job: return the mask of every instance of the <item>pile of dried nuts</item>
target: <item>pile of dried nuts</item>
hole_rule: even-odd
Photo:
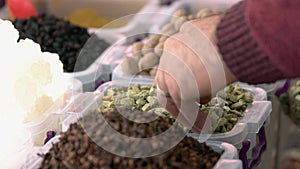
[[[144,85],[136,84],[135,85],[126,87],[125,86],[121,87],[117,87],[111,88],[106,91],[106,95],[102,98],[102,102],[98,108],[100,112],[106,112],[115,108],[117,108],[125,106],[131,106],[133,110],[134,109],[142,111],[146,111],[153,112],[163,117],[169,117],[169,114],[166,109],[162,107],[159,103],[157,99],[157,91],[156,87]]]
[[[169,23],[162,27],[162,35],[154,34],[150,36],[146,43],[141,42],[137,42],[132,45],[132,56],[125,56],[123,61],[121,65],[123,71],[127,74],[134,75],[139,74],[137,75],[155,76],[158,64],[163,51],[164,43],[168,37],[178,32],[181,26],[186,22],[191,20],[204,18],[217,14],[209,9],[204,9],[200,10],[197,14],[193,15],[189,15],[183,10],[178,10],[172,14],[173,16]]]
[[[201,104],[200,110],[203,112],[208,113],[212,121],[212,125],[217,127],[216,128],[214,132],[215,133],[224,133],[230,131],[238,121],[243,115],[244,111],[247,109],[248,105],[252,103],[253,101],[253,95],[248,91],[242,88],[238,85],[230,85],[226,87],[225,88],[225,89],[218,92],[216,97],[212,98],[210,102],[208,104],[202,105]]]
[[[161,154],[150,157],[142,158],[132,158],[116,155],[103,149],[94,142],[100,141],[109,143],[116,138],[102,135],[103,131],[103,120],[98,114],[102,112],[94,112],[89,113],[77,122],[71,125],[67,131],[60,136],[60,141],[52,146],[48,153],[39,155],[43,158],[42,164],[38,167],[41,169],[46,168],[80,168],[84,169],[95,168],[103,168],[107,169],[124,168],[154,169],[195,168],[212,168],[217,162],[222,154],[214,151],[204,143],[200,143],[194,139],[186,137],[182,140],[176,146]],[[116,130],[128,135],[138,137],[155,135],[160,129],[164,130],[171,125],[170,122],[160,117],[149,126],[145,124],[145,128],[135,128],[137,126],[131,122],[124,120],[120,120],[121,116],[117,115],[120,114],[114,110],[109,113],[102,113],[108,123],[113,126],[117,125]],[[133,146],[137,146],[128,141],[126,149],[130,149]],[[149,144],[149,150],[155,150],[157,146],[154,144]],[[117,144],[112,144],[112,149],[117,149],[119,148]],[[139,149],[139,152],[146,151],[144,146],[143,149]],[[98,138],[98,140],[91,140],[91,134],[93,138]],[[165,140],[164,144],[169,144],[169,140]],[[88,133],[83,130],[89,128]],[[139,130],[141,131],[147,134],[141,134]]]

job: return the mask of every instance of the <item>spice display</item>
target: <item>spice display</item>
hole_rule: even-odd
[[[143,169],[154,168],[162,168],[167,169],[172,168],[212,168],[220,158],[221,154],[214,151],[204,143],[200,143],[194,139],[185,137],[178,145],[163,153],[151,157],[141,158],[132,158],[115,155],[105,150],[92,141],[84,130],[87,128],[95,130],[88,132],[94,136],[91,138],[97,138],[103,142],[109,143],[116,138],[107,136],[102,136],[102,125],[104,125],[103,119],[98,114],[102,112],[92,112],[90,112],[76,123],[70,125],[69,129],[61,135],[59,143],[54,144],[47,154],[39,154],[43,159],[42,163],[39,168],[84,168],[136,168]],[[118,131],[128,135],[141,138],[144,136],[148,137],[161,132],[160,130],[165,130],[172,125],[171,123],[159,117],[150,125],[139,123],[145,127],[138,128],[137,124],[127,120],[121,120],[122,116],[114,110],[113,110],[108,113],[102,113],[106,121]],[[140,144],[134,144],[128,141],[126,149],[136,148]],[[149,144],[148,150],[153,150],[157,149],[155,144]],[[119,149],[118,144],[111,145],[116,147],[113,149]],[[139,149],[139,151],[147,151],[147,148],[143,147],[143,149]],[[163,144],[170,144],[167,139]]]
[[[199,109],[201,112],[208,113],[213,122],[212,126],[216,126],[214,133],[224,133],[230,131],[242,116],[248,105],[253,102],[253,95],[249,92],[238,85],[228,85],[225,89],[218,92],[217,96],[213,98],[210,102],[204,105],[201,105]],[[102,98],[102,102],[98,108],[101,112],[107,112],[115,108],[120,108],[130,106],[132,110],[148,111],[153,112],[162,117],[167,118],[174,119],[167,110],[160,105],[157,99],[157,90],[154,86],[150,86],[135,84],[134,86],[128,87],[117,87],[108,89],[105,96]],[[187,132],[188,128],[183,127]]]
[[[112,21],[112,19],[108,19],[101,16],[95,11],[91,9],[85,8],[81,9],[79,9],[72,12],[69,16],[65,17],[65,19],[70,21],[72,24],[87,28],[96,27],[94,28],[105,26],[103,25],[107,24]]]
[[[171,18],[170,22],[164,25],[161,30],[162,34],[160,35],[156,34],[150,35],[148,40],[144,43],[140,42],[136,42],[132,44],[132,55],[125,56],[123,62],[121,63],[122,71],[128,74],[133,75],[139,74],[137,75],[155,76],[156,74],[157,67],[159,63],[160,57],[163,52],[164,43],[168,37],[178,32],[181,26],[186,22],[191,20],[205,18],[216,14],[215,12],[206,8],[199,10],[196,14],[192,15],[188,15],[184,10],[178,10],[173,13],[173,17]]]
[[[204,105],[201,105],[200,108],[201,111],[209,114],[209,118],[210,116],[212,121],[212,126],[216,126],[214,133],[224,133],[230,131],[238,121],[243,115],[244,111],[248,108],[246,107],[253,102],[253,95],[249,92],[247,90],[243,89],[238,85],[230,85],[226,87],[225,88],[225,89],[218,92],[216,97],[212,98],[210,102]]]
[[[98,107],[99,111],[104,112],[106,112],[111,110],[115,108],[120,108],[126,106],[131,106],[133,110],[134,109],[142,111],[148,111],[153,112],[163,117],[168,117],[170,116],[166,109],[162,107],[159,103],[157,99],[157,93],[156,95],[157,89],[153,86],[151,86],[135,84],[134,86],[125,87],[117,87],[108,89],[105,96],[102,99],[102,104]]]
[[[288,90],[287,93],[283,94],[280,98],[282,104],[285,111],[285,112],[295,124],[299,127],[300,127],[300,80],[295,80],[297,81],[294,81]]]
[[[87,68],[109,45],[108,43],[103,40],[97,38],[93,36],[91,40],[93,42],[88,42],[90,36],[88,33],[86,28],[79,27],[74,25],[69,22],[62,19],[57,18],[53,15],[43,14],[36,17],[31,17],[28,19],[16,19],[13,23],[15,27],[20,33],[20,39],[24,39],[27,38],[31,39],[40,45],[43,52],[57,53],[61,62],[63,63],[63,68],[65,72],[81,71]],[[85,53],[80,53],[83,47],[88,49],[83,49]],[[83,46],[86,42],[88,46]]]

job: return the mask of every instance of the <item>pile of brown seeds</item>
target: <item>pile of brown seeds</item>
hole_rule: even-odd
[[[108,112],[104,113],[95,111],[91,112],[75,123],[70,125],[69,129],[64,133],[61,134],[60,141],[51,148],[48,153],[41,155],[43,159],[42,163],[39,168],[75,168],[88,169],[93,168],[116,169],[130,168],[147,169],[161,169],[198,168],[213,168],[220,157],[221,153],[216,152],[204,143],[200,143],[194,139],[186,137],[178,144],[171,149],[161,154],[155,156],[143,158],[131,158],[115,155],[103,149],[95,143],[100,140],[107,143],[112,142],[114,138],[107,135],[103,134],[103,119],[116,130],[124,134],[136,137],[150,137],[168,129],[173,123],[154,114],[151,115],[158,117],[150,124],[146,123],[138,125],[128,120],[122,120],[123,117],[115,110]],[[128,146],[125,148],[129,149],[133,146],[139,146],[128,142]],[[149,148],[154,150],[157,145],[153,144],[149,144]],[[169,144],[169,139],[162,143],[165,144]],[[147,151],[145,147],[144,149],[140,149],[140,152]],[[112,146],[116,146],[116,150],[118,148],[116,144],[111,144]],[[136,118],[142,117],[140,113]],[[93,140],[90,138],[99,138]],[[141,113],[144,115],[149,113]],[[94,129],[94,131],[89,130]]]

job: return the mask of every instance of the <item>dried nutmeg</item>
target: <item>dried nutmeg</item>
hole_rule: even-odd
[[[196,18],[200,19],[203,18],[209,17],[213,15],[215,15],[215,14],[211,9],[205,8],[203,9],[202,9],[199,11],[198,12],[196,15]]]
[[[174,23],[174,27],[176,31],[177,30],[178,31],[182,25],[186,22],[187,22],[187,21],[186,17],[182,17],[178,18]]]
[[[161,35],[157,34],[154,34],[150,36],[148,42],[155,43],[157,44],[158,43],[160,38],[161,38]]]
[[[173,16],[179,17],[184,16],[188,15],[187,14],[185,10],[180,9],[180,10],[175,11],[173,14]]]
[[[176,30],[175,29],[175,28],[173,23],[167,23],[167,24],[163,26],[162,31],[163,34],[166,35],[172,35],[168,33]]]
[[[135,73],[139,72],[138,63],[134,58],[126,56],[121,64],[123,72],[127,73],[128,74],[137,74]]]
[[[132,46],[132,52],[133,54],[138,53],[139,55],[142,49],[144,44],[141,42],[135,42]]]
[[[164,43],[159,43],[159,44],[155,46],[154,51],[156,55],[160,57],[162,55]]]
[[[131,57],[137,61],[137,64],[139,60],[143,57],[142,53],[134,53]]]
[[[146,43],[145,43],[142,49],[142,54],[145,55],[150,52],[153,52],[154,50],[155,45],[156,47],[157,42],[149,41]]]
[[[162,35],[159,40],[159,43],[163,43],[167,40],[168,36],[164,35]]]
[[[138,65],[139,70],[142,71],[142,70],[151,68],[155,66],[159,63],[159,57],[154,53],[150,52],[148,53],[144,56],[144,57],[139,60]]]

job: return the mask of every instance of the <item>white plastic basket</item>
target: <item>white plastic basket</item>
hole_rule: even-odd
[[[263,124],[269,118],[271,110],[272,110],[270,101],[266,101],[267,95],[265,91],[257,87],[245,84],[246,83],[235,83],[240,85],[244,89],[252,93],[254,97],[254,101],[252,105],[250,105],[244,113],[244,115],[233,128],[231,131],[225,133],[215,134],[211,135],[208,140],[217,141],[227,142],[234,145],[239,149],[242,147],[242,142],[247,139],[251,141],[251,149],[256,145],[256,138],[252,136],[256,135]],[[153,81],[142,79],[135,79],[131,81],[122,81],[124,80],[117,81],[113,81],[106,83],[98,88],[95,92],[100,94],[100,98],[106,93],[107,89],[114,87],[129,86],[136,84],[147,85],[151,86],[153,83]],[[199,137],[199,134],[193,134],[193,137]],[[100,101],[99,100],[98,105]]]

